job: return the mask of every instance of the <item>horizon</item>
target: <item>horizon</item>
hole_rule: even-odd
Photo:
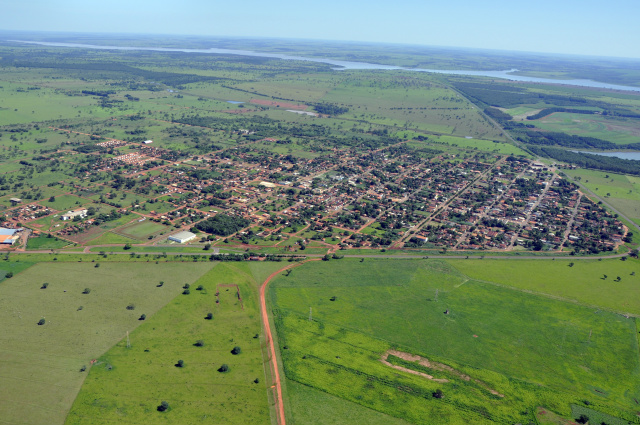
[[[426,4],[410,0],[389,9],[380,2],[353,1],[346,4],[331,0],[310,11],[291,0],[285,0],[274,6],[251,0],[240,9],[228,4],[207,3],[200,0],[187,0],[184,8],[175,10],[167,0],[131,2],[115,0],[107,4],[89,4],[75,0],[58,0],[52,3],[44,0],[5,4],[6,21],[2,31],[88,33],[170,36],[265,38],[362,43],[378,43],[416,46],[486,50],[628,59],[640,59],[640,46],[628,41],[640,38],[640,29],[633,21],[640,6],[631,0],[612,0],[605,9],[595,3],[573,0],[557,4],[549,0],[541,0],[534,8],[501,0],[490,0],[481,4],[467,0],[460,0],[455,4]]]

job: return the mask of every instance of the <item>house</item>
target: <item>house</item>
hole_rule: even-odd
[[[197,237],[194,233],[186,231],[182,231],[168,237],[168,240],[180,243],[185,243],[196,238]]]
[[[146,144],[150,144],[154,142],[151,140],[147,140],[142,143]]]
[[[61,219],[64,221],[69,220],[71,220],[77,217],[81,219],[86,217],[87,215],[88,210],[86,209],[78,209],[73,211],[69,211],[65,214],[61,215]]]

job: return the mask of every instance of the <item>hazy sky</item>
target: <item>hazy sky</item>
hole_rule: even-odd
[[[635,0],[398,0],[392,1],[370,0],[295,0],[225,0],[114,0],[104,1],[78,0],[0,0],[1,21],[0,29],[55,31],[252,36],[365,41],[480,48],[640,58],[640,0]]]

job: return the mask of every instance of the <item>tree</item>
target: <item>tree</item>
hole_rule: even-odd
[[[241,348],[239,346],[235,346],[231,351],[231,352],[233,355],[237,355],[241,354]]]
[[[13,272],[12,271],[8,272],[5,276],[7,278],[12,278],[13,276]]]
[[[44,318],[41,318],[38,322],[37,324],[40,325],[44,325],[46,322]]]
[[[196,289],[196,290],[201,291],[204,289],[203,285],[199,285]]]
[[[225,373],[229,371],[229,366],[227,364],[223,364],[216,370],[221,373]]]
[[[55,202],[55,196],[51,196],[48,201],[49,202]]]
[[[160,405],[157,408],[157,409],[159,412],[163,412],[169,409],[169,405],[168,402],[164,401],[162,401]]]
[[[184,361],[180,359],[175,366],[181,368],[185,367],[184,366]]]
[[[138,320],[143,321],[146,319],[146,314],[142,314]]]
[[[435,398],[440,399],[444,397],[443,393],[441,389],[437,389],[436,391],[432,393],[432,396]]]
[[[213,318],[213,314],[211,313],[207,313],[207,315],[205,317],[206,320],[212,320]]]
[[[126,250],[130,250],[132,247],[130,243],[128,243],[124,245],[123,249]]]
[[[201,347],[205,345],[204,341],[202,340],[197,340],[194,345],[194,346],[199,347]]]
[[[128,305],[127,305],[126,309],[129,310],[134,310],[135,308],[135,304],[131,303]]]
[[[184,289],[182,293],[182,294],[187,295],[191,294],[190,293],[190,290],[188,289]]]
[[[585,414],[581,414],[579,418],[576,419],[576,422],[582,424],[587,424],[589,420],[589,417],[586,415]]]
[[[183,286],[183,289],[189,289],[190,287],[191,286],[187,283],[186,282]]]
[[[48,287],[49,283],[45,282],[46,283],[43,283],[40,289],[46,289]]]
[[[89,288],[85,288],[82,293],[85,294],[89,294],[91,291],[91,289]]]
[[[569,267],[573,267],[574,265],[574,264],[572,261],[570,264],[569,262]]]
[[[158,287],[162,287],[164,285],[164,281],[160,281],[157,286]]]

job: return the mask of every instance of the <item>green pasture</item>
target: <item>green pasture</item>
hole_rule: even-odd
[[[417,423],[484,423],[482,411],[499,423],[521,421],[520,412],[543,406],[565,415],[571,414],[569,404],[586,398],[608,412],[632,413],[640,388],[637,383],[640,372],[635,321],[614,313],[468,278],[446,263],[436,260],[376,260],[367,258],[362,261],[345,259],[332,261],[329,268],[322,262],[309,263],[274,281],[270,293],[278,328],[285,372],[288,378],[383,412]],[[440,361],[466,373],[506,396],[502,399],[460,383],[442,385],[401,374],[393,389],[381,390],[393,376],[377,360],[390,346]],[[414,395],[438,389],[451,394],[451,402],[439,405]],[[365,376],[373,376],[373,387],[367,387]],[[395,389],[405,384],[414,390],[406,392]],[[312,308],[313,322],[308,322],[309,308]],[[501,265],[509,261],[494,262]]]
[[[181,287],[186,282],[191,283],[212,267],[212,263],[190,264],[147,264],[103,263],[97,269],[94,263],[40,263],[0,283],[0,361],[0,374],[3,378],[0,394],[0,417],[9,423],[38,424],[62,424],[86,376],[80,369],[101,355],[141,323],[138,319],[141,314],[152,315],[182,291]],[[47,323],[39,327],[37,322],[43,317]],[[165,283],[162,288],[155,287],[162,279]],[[131,304],[135,305],[134,311],[125,308]],[[90,294],[82,294],[85,288],[90,288]],[[40,289],[46,281],[48,288]]]
[[[131,348],[126,348],[126,341],[122,340],[98,359],[99,363],[93,366],[67,418],[66,424],[82,424],[89,420],[96,424],[110,424],[115,422],[138,423],[173,423],[178,424],[208,422],[232,424],[270,424],[267,390],[260,338],[253,338],[261,332],[256,288],[257,284],[247,264],[223,263],[191,284],[190,295],[178,295],[169,304],[130,335]],[[235,288],[217,287],[218,283],[239,285],[242,303],[236,297]],[[157,405],[166,400],[171,408],[165,412],[157,412]],[[223,363],[230,367],[227,373],[217,372]],[[241,347],[241,354],[234,355],[230,352],[236,346]],[[178,360],[184,360],[184,368],[175,367]],[[204,320],[208,312],[213,313],[213,320]],[[203,347],[195,346],[197,339],[205,342]],[[216,291],[220,291],[219,305],[216,301]],[[204,289],[196,290],[201,284]],[[113,369],[105,368],[108,363]]]
[[[569,302],[586,305],[613,311],[640,315],[640,292],[635,290],[640,284],[640,261],[634,258],[623,262],[619,259],[587,260],[574,260],[567,258],[550,261],[546,260],[448,260],[449,264],[472,279],[487,281],[510,287],[565,299]],[[622,279],[616,282],[618,275]]]
[[[635,176],[616,174],[609,172],[605,172],[592,170],[576,169],[574,170],[566,170],[567,174],[574,178],[578,178],[580,183],[596,194],[604,199],[623,214],[631,219],[640,220],[640,178]]]
[[[533,124],[537,127],[548,131],[568,133],[574,135],[597,138],[620,144],[636,143],[640,134],[640,121],[635,119],[620,117],[608,117],[597,115],[574,114],[570,113],[559,112],[542,118],[527,122]]]

